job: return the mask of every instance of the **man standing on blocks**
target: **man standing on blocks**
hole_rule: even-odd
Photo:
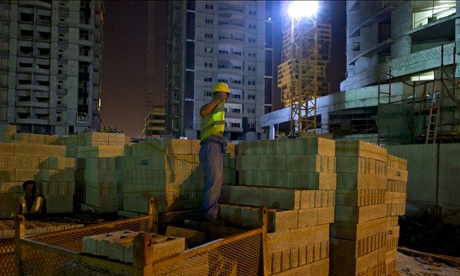
[[[225,104],[230,94],[229,87],[224,82],[219,82],[212,88],[212,100],[208,103],[202,106],[200,110],[201,120],[201,139],[199,155],[200,164],[202,168],[204,180],[202,211],[202,218],[204,221],[215,222],[218,214],[218,201],[220,196],[223,179],[223,159],[227,146],[227,141],[223,134],[225,127]]]

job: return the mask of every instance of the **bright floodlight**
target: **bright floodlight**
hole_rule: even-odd
[[[312,15],[316,14],[318,7],[318,2],[316,1],[311,1],[307,0],[309,1],[293,1],[290,5],[288,11],[288,12],[290,16],[298,19],[302,17],[312,16]]]

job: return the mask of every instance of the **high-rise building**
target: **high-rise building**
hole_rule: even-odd
[[[150,112],[146,115],[145,120],[145,125],[143,131],[142,129],[141,137],[144,138],[160,138],[163,133],[165,130],[165,110],[164,106],[152,106]]]
[[[89,128],[100,129],[100,118],[99,113],[102,36],[103,10],[103,1],[90,0],[72,1],[61,0],[57,1],[48,0],[20,1],[11,0],[0,2],[0,123],[15,124],[19,132],[63,135],[82,131]]]
[[[190,138],[200,138],[200,107],[212,99],[211,91],[214,84],[225,81],[229,86],[231,95],[226,105],[226,137],[231,140],[253,140],[261,138],[260,116],[272,109],[272,102],[277,100],[276,76],[273,75],[274,55],[280,54],[273,50],[274,35],[277,27],[273,25],[276,15],[266,9],[273,9],[277,4],[266,5],[266,1],[171,1],[169,6],[168,29],[168,79],[166,100],[167,130],[175,136],[186,136]]]

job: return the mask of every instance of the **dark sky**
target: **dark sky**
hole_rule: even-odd
[[[116,127],[121,130],[127,135],[133,137],[139,137],[144,126],[144,118],[147,113],[147,75],[146,71],[147,61],[147,47],[148,1],[138,0],[123,1],[119,0],[105,1],[104,34],[101,104],[101,111],[102,127]],[[339,92],[340,82],[344,80],[345,64],[345,1],[331,1],[332,23],[332,38],[331,61],[327,69],[332,92]],[[154,92],[153,105],[164,105],[164,96],[158,96],[158,92]],[[163,18],[166,12],[165,5],[166,1],[155,1],[156,7],[160,7],[159,12],[163,13]],[[156,20],[155,25],[155,32],[166,32]],[[164,76],[160,76],[153,81],[164,83]],[[160,69],[157,64],[153,71],[157,73]],[[153,83],[154,87],[161,87],[157,83]],[[160,46],[154,49],[162,50]]]
[[[105,1],[104,36],[101,106],[102,127],[116,127],[121,130],[127,135],[133,137],[138,137],[143,129],[144,118],[147,113],[146,102],[146,89],[147,23],[147,1]]]

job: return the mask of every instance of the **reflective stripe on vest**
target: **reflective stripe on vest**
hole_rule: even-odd
[[[25,196],[21,196],[19,199],[22,209],[22,214],[32,214],[37,213],[40,209],[44,199],[42,196],[36,196],[32,205],[32,206],[29,213],[28,210],[26,201]]]
[[[224,102],[223,104],[222,102],[218,104],[208,116],[202,118],[201,123],[201,131],[202,129],[201,137],[201,141],[205,140],[205,139],[214,134],[220,132],[224,132],[225,126],[225,109]]]

